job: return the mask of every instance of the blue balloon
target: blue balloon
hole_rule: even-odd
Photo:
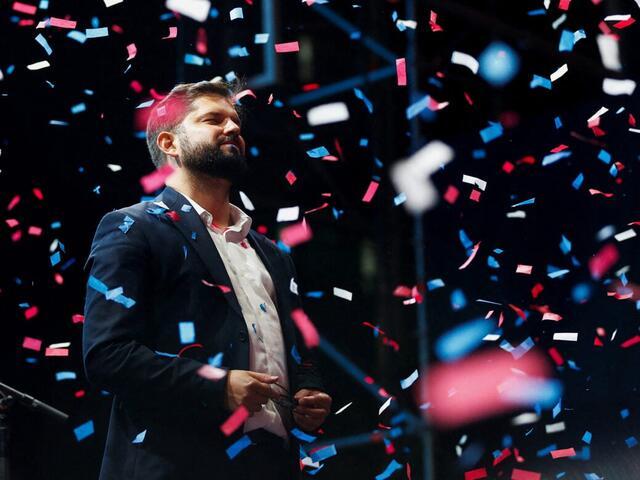
[[[492,85],[498,87],[504,86],[513,79],[519,70],[520,62],[519,57],[515,51],[505,43],[499,42],[493,42],[482,53],[479,58],[479,75]]]

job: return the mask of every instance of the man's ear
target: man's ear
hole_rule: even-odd
[[[167,131],[163,131],[158,134],[156,141],[158,147],[162,152],[171,157],[176,161],[179,156],[179,141],[176,134]]]

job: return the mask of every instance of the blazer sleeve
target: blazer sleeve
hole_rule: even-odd
[[[301,334],[298,329],[294,327],[296,337],[295,342],[301,361],[296,366],[295,373],[296,389],[313,389],[326,392],[326,391],[318,365],[316,352],[307,348]],[[294,279],[297,284],[297,277],[294,263],[290,255],[283,252],[286,261],[290,272],[290,278]],[[293,309],[302,308],[300,296],[291,292],[291,297],[294,297],[292,303]]]
[[[214,419],[223,412],[226,378],[216,381],[203,378],[197,372],[203,364],[192,359],[159,355],[145,344],[145,333],[151,325],[153,279],[150,266],[152,259],[142,220],[136,220],[125,233],[121,227],[126,216],[123,212],[115,211],[104,216],[97,229],[87,264],[91,266],[84,311],[83,348],[84,367],[88,380],[97,387],[115,394],[139,408],[157,410],[173,415],[182,412],[210,415]]]

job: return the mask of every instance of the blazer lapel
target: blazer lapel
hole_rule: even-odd
[[[182,234],[203,261],[215,284],[228,287],[230,291],[224,294],[231,307],[242,317],[242,312],[228,274],[219,253],[204,224],[188,200],[172,188],[167,187],[157,198],[179,215],[180,220],[171,222]],[[187,205],[192,208],[186,212],[182,210],[182,205]]]

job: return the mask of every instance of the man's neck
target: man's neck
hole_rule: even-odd
[[[167,179],[166,185],[187,196],[193,200],[210,213],[213,217],[213,221],[219,226],[223,228],[229,226],[230,216],[230,211],[229,194],[231,185],[229,181],[224,179],[210,177],[204,174],[194,175],[186,172],[184,168],[178,168]]]

